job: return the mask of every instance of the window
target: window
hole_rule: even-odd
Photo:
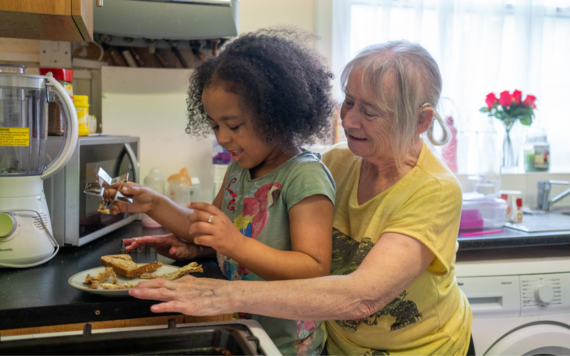
[[[480,173],[488,157],[481,154],[485,150],[480,141],[496,146],[487,150],[501,152],[504,129],[498,120],[486,116],[477,110],[485,104],[484,100],[487,93],[518,89],[537,97],[536,121],[531,128],[545,127],[551,146],[551,172],[570,172],[570,116],[568,93],[570,82],[570,0],[337,0],[333,8],[333,48],[333,68],[338,79],[342,67],[363,48],[374,43],[403,39],[419,43],[427,49],[439,64],[444,84],[442,96],[446,105],[441,108],[442,114],[453,116],[458,130],[459,173]],[[522,173],[522,148],[528,128],[519,124],[512,131],[513,140],[519,156],[519,166]],[[341,99],[338,80],[335,89],[337,99]]]

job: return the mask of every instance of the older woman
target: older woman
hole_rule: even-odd
[[[211,315],[223,313],[243,312],[297,320],[327,320],[327,349],[330,354],[424,354],[465,355],[468,351],[472,316],[467,300],[458,287],[455,279],[454,266],[461,206],[461,189],[454,175],[436,158],[422,138],[436,145],[441,144],[433,135],[435,121],[443,126],[442,121],[435,111],[441,92],[441,78],[437,64],[425,49],[418,45],[401,41],[369,46],[347,65],[341,77],[346,97],[341,110],[342,123],[348,140],[348,148],[336,146],[326,153],[323,160],[330,170],[337,184],[333,238],[332,276],[311,279],[268,282],[233,282],[187,277],[177,281],[154,280],[140,284],[129,293],[138,298],[165,301],[152,307],[153,312],[179,312],[191,315]],[[147,238],[150,244],[162,244],[173,255],[196,248],[182,244],[171,246],[169,239]],[[216,215],[216,209],[207,204],[192,205]]]

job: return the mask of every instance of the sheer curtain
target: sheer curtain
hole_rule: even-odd
[[[477,111],[483,105],[486,93],[518,89],[523,91],[523,95],[532,94],[538,98],[535,127],[542,127],[546,129],[551,146],[552,165],[551,172],[570,172],[570,145],[567,140],[570,133],[570,112],[567,108],[567,88],[570,83],[570,0],[333,0],[333,23],[332,64],[336,77],[335,98],[341,102],[342,95],[338,78],[345,64],[359,51],[370,44],[401,39],[419,43],[429,51],[438,63],[443,77],[443,114],[453,116],[458,131],[459,159],[459,173],[481,173],[491,161],[487,155],[499,155],[504,129],[498,121]],[[512,132],[516,149],[521,150],[527,128],[519,124]],[[518,155],[522,170],[522,154]]]

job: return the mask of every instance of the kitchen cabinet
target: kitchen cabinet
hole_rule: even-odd
[[[55,41],[78,42],[91,42],[93,38],[93,0],[0,0],[0,37],[7,37]]]

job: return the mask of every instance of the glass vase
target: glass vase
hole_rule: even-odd
[[[518,161],[516,153],[514,149],[510,133],[513,127],[517,120],[502,120],[505,129],[505,133],[503,141],[503,151],[502,158],[501,173],[516,173],[518,169]]]

